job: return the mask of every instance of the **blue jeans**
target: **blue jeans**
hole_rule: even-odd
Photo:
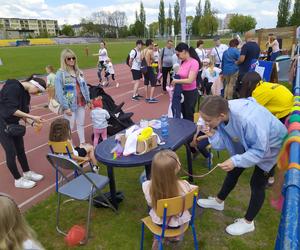
[[[182,88],[181,84],[175,84],[173,96],[172,101],[172,107],[171,107],[173,115],[173,118],[181,118],[181,98]]]

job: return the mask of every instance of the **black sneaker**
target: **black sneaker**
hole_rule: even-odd
[[[158,100],[154,98],[152,98],[148,100],[148,103],[158,103]]]
[[[143,96],[138,94],[137,93],[136,97],[141,98],[143,98]]]
[[[130,99],[134,101],[139,101],[140,99],[138,96],[134,96]]]

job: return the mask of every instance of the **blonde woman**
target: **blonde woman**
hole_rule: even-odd
[[[56,99],[62,106],[64,114],[64,118],[69,120],[71,129],[73,130],[75,121],[79,138],[80,145],[85,144],[84,124],[85,118],[85,108],[86,106],[90,107],[90,103],[89,90],[86,82],[83,75],[82,71],[78,68],[77,58],[75,54],[72,50],[68,49],[64,49],[61,54],[61,65],[60,69],[56,73],[55,83]]]
[[[0,193],[0,226],[1,224],[0,231],[0,250],[41,250],[45,249],[35,240],[34,232],[28,225],[22,215],[16,203],[10,197],[5,194]]]

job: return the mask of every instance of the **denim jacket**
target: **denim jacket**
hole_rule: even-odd
[[[63,110],[71,109],[72,113],[73,112],[77,110],[77,101],[76,82],[76,78],[68,73],[68,72],[62,70],[58,70],[56,74],[55,81],[55,85],[56,99],[62,106]],[[77,81],[79,82],[80,89],[83,96],[87,104],[90,102],[89,89],[85,80],[82,73],[77,77]]]

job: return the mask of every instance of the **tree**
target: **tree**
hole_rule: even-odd
[[[176,0],[174,6],[174,31],[175,35],[178,35],[180,31],[180,6],[178,0]]]
[[[159,32],[159,23],[157,22],[151,22],[153,23],[149,24],[149,32],[150,38],[155,38],[155,37]]]
[[[62,34],[68,36],[74,36],[75,34],[75,33],[71,25],[63,25],[63,27],[61,31]]]
[[[204,12],[203,15],[205,16],[206,15],[210,15],[212,13],[210,0],[205,0],[204,8]]]
[[[294,25],[299,26],[300,24],[300,0],[295,0],[293,10],[293,14],[291,15],[290,22],[289,20],[290,25]]]
[[[279,3],[278,7],[277,22],[277,27],[284,27],[288,25],[289,15],[290,15],[289,10],[290,10],[291,0],[280,0]]]
[[[201,17],[202,15],[202,9],[201,0],[199,0],[198,4],[196,6],[196,15],[197,17]]]
[[[199,22],[202,16],[203,16],[202,9],[201,0],[199,0],[198,4],[196,6],[196,14],[193,20],[192,25],[192,34],[194,35],[198,35],[199,33]]]
[[[117,38],[119,38],[119,33],[121,28],[125,26],[126,20],[127,19],[126,16],[125,12],[118,11],[114,11],[111,15],[111,18],[112,24],[115,28],[116,39]]]
[[[158,21],[159,25],[159,31],[161,36],[164,36],[165,30],[165,18],[164,1],[162,0],[160,0],[159,9]]]
[[[192,31],[192,25],[194,20],[193,16],[187,16],[186,19],[186,33],[190,35]]]
[[[172,17],[172,13],[171,4],[169,3],[168,17],[167,20],[167,33],[170,37],[172,34],[172,26],[173,22]]]
[[[139,20],[143,26],[143,30],[142,35],[143,36],[145,37],[146,33],[145,34],[146,26],[146,17],[145,10],[143,4],[143,2],[140,2],[140,11]]]
[[[243,33],[250,30],[255,28],[256,24],[257,24],[256,19],[249,15],[247,16],[238,14],[234,14],[230,19],[228,26],[233,32],[236,32]]]
[[[211,13],[205,14],[200,20],[198,25],[199,33],[204,35],[207,36],[213,36],[217,30],[218,28],[218,22],[217,18],[215,14],[215,12],[211,11]]]

